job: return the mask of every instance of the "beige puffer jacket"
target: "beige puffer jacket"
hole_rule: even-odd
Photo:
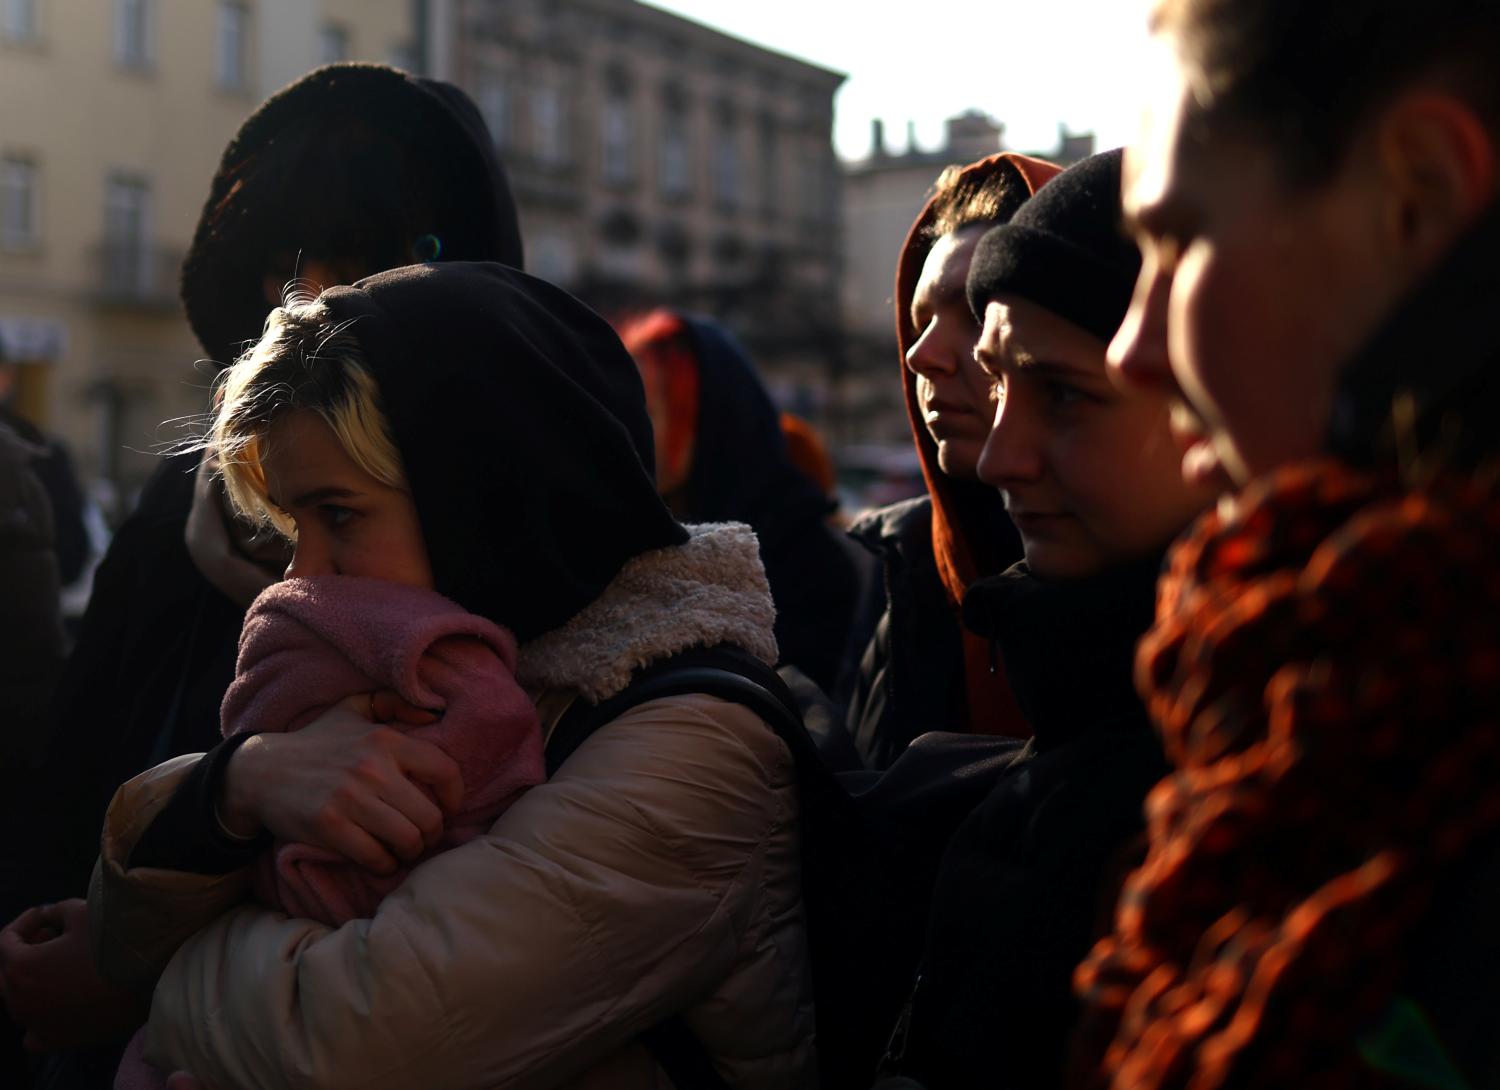
[[[154,990],[146,1056],[164,1069],[188,1068],[215,1089],[330,1088],[665,1087],[670,1083],[635,1039],[642,1031],[679,1010],[733,1087],[769,1089],[815,1086],[812,1007],[800,900],[796,804],[789,751],[752,711],[707,696],[683,696],[642,704],[602,728],[578,749],[553,779],[527,793],[481,838],[420,865],[371,919],[333,929],[245,904],[246,874],[213,877],[124,866],[133,846],[195,758],[178,758],[125,784],[110,807],[90,901],[96,952],[108,978]],[[549,730],[578,694],[597,701],[624,687],[634,666],[694,644],[732,642],[773,659],[772,609],[753,534],[740,525],[694,527],[689,544],[639,557],[577,618],[523,648],[520,670]]]

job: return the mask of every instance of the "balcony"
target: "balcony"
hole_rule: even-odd
[[[183,255],[180,250],[122,242],[105,242],[95,248],[92,255],[96,274],[92,298],[101,305],[156,310],[169,310],[178,307],[179,278]]]

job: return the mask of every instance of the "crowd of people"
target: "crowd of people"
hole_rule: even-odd
[[[840,523],[816,438],[777,413],[743,348],[713,320],[663,309],[612,323],[528,273],[507,180],[474,106],[455,87],[375,65],[329,65],[273,96],[227,147],[183,271],[183,302],[206,353],[222,367],[203,434],[167,459],[110,546],[70,656],[57,618],[58,548],[34,442],[0,425],[0,534],[6,626],[0,1083],[38,1089],[577,1087],[880,1090],[1289,1087],[1474,1088],[1500,1085],[1500,1005],[1489,986],[1500,897],[1500,347],[1488,243],[1500,237],[1500,9],[1488,0],[1158,0],[1150,18],[1161,84],[1133,145],[1060,167],[1009,152],[943,171],[892,269],[900,372],[926,495]]]

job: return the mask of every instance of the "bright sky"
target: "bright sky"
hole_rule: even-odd
[[[903,151],[908,120],[916,123],[919,144],[930,149],[941,144],[943,119],[971,108],[981,108],[1006,124],[1006,145],[1017,150],[1045,150],[1055,146],[1060,122],[1074,131],[1096,131],[1100,150],[1128,141],[1144,95],[1145,0],[874,0],[648,0],[653,4],[757,43],[842,71],[849,77],[836,98],[835,145],[844,158],[861,158],[869,152],[871,118],[884,118],[889,148]]]

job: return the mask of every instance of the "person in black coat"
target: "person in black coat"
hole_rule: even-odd
[[[828,521],[836,504],[791,458],[778,413],[744,348],[713,320],[658,310],[625,324],[621,335],[643,373],[656,434],[658,488],[676,515],[691,522],[742,521],[755,529],[777,609],[775,631],[783,666],[794,667],[826,692],[832,687],[854,607],[858,580],[852,555]]]
[[[32,788],[8,800],[5,858],[0,858],[0,912],[13,921],[0,935],[0,970],[6,975],[8,1011],[42,1048],[102,1041],[139,1020],[139,1011],[100,992],[88,955],[84,894],[105,807],[118,784],[167,757],[208,748],[218,739],[219,703],[232,677],[243,610],[260,589],[278,577],[285,556],[232,520],[194,454],[165,459],[99,565],[91,600],[59,693],[52,754]],[[210,359],[224,365],[256,336],[287,285],[310,291],[417,260],[496,260],[519,268],[523,256],[516,212],[506,177],[478,110],[458,88],[374,64],[339,64],[322,67],[272,96],[245,123],[223,154],[183,267],[182,296],[189,320]],[[114,1060],[105,1057],[99,1071],[113,1072]]]
[[[1156,578],[1165,548],[1212,496],[1181,480],[1163,393],[1115,388],[1105,370],[1105,347],[1124,314],[1139,263],[1137,251],[1119,232],[1120,152],[1087,159],[1052,181],[1005,225],[990,230],[976,250],[968,281],[970,303],[985,324],[977,355],[997,387],[998,416],[979,461],[980,478],[998,489],[1023,541],[1025,561],[972,587],[963,603],[967,626],[992,641],[1034,733],[1022,754],[953,836],[935,886],[922,974],[887,1064],[932,1090],[985,1086],[1047,1087],[1061,1082],[1065,1045],[1078,1010],[1071,991],[1073,970],[1104,923],[1121,853],[1142,828],[1142,800],[1167,766],[1131,680],[1136,641],[1152,621]]]

